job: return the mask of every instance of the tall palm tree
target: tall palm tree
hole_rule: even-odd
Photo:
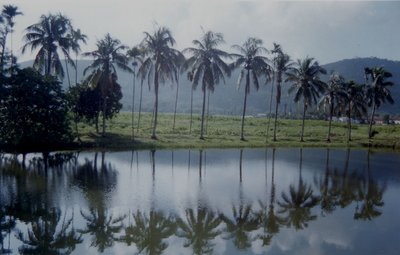
[[[183,50],[191,55],[184,65],[189,68],[192,75],[192,89],[195,89],[200,82],[203,95],[202,106],[201,128],[200,131],[200,139],[204,139],[204,122],[206,98],[206,94],[207,90],[213,92],[216,86],[221,80],[225,83],[225,75],[230,76],[231,71],[229,65],[224,62],[223,58],[230,58],[229,54],[217,48],[220,44],[224,43],[223,35],[220,33],[215,33],[211,31],[207,31],[203,35],[200,40],[193,40],[192,44],[196,47],[185,48],[187,49]]]
[[[127,56],[123,53],[121,51],[126,49],[126,46],[122,45],[120,41],[111,37],[110,34],[106,34],[106,36],[102,39],[97,41],[96,45],[97,49],[93,51],[83,53],[83,55],[89,57],[93,57],[94,59],[93,63],[84,70],[84,74],[89,70],[95,70],[91,75],[91,79],[92,86],[100,86],[100,88],[102,99],[102,113],[103,117],[102,130],[102,135],[105,136],[105,125],[107,104],[108,98],[110,95],[112,86],[116,83],[117,75],[116,67],[124,71],[132,72],[131,68],[128,65],[128,60]]]
[[[14,28],[13,30],[15,23],[14,18],[19,15],[23,15],[23,13],[19,11],[17,6],[11,5],[4,5],[2,10],[1,15],[6,21],[7,22],[3,32],[3,40],[4,45],[2,45],[2,51],[0,61],[1,59],[0,66],[0,72],[3,71],[5,49],[7,34],[10,33],[11,57],[11,66],[13,65],[12,60],[13,62],[13,36]]]
[[[374,68],[365,68],[365,76],[367,84],[370,77],[371,83],[367,90],[366,94],[368,101],[368,106],[372,107],[372,111],[370,119],[369,130],[368,132],[369,138],[373,138],[372,127],[374,120],[374,116],[376,111],[381,105],[387,101],[393,105],[394,101],[391,95],[389,88],[395,84],[391,81],[387,81],[388,78],[392,77],[392,74],[384,69],[383,67],[376,67]]]
[[[289,69],[293,66],[293,62],[291,61],[290,56],[282,52],[280,45],[279,47],[274,45],[277,51],[275,51],[277,55],[273,60],[274,66],[274,71],[273,69],[274,74],[273,76],[276,81],[276,88],[277,86],[276,94],[276,98],[274,128],[273,141],[276,141],[277,121],[278,113],[278,109],[281,99],[281,85],[283,78],[283,77]]]
[[[325,87],[325,91],[324,95],[322,95],[319,105],[325,108],[328,108],[329,116],[329,121],[327,138],[327,142],[331,142],[331,128],[332,120],[335,108],[343,101],[341,99],[345,97],[346,95],[344,91],[344,85],[345,81],[344,79],[340,74],[336,73],[332,73],[326,86]]]
[[[141,60],[141,52],[139,48],[137,47],[133,47],[127,51],[127,56],[131,59],[132,63],[133,71],[133,75],[132,102],[132,139],[134,139],[134,113],[135,97],[136,77],[136,68],[140,62]]]
[[[348,137],[347,141],[349,142],[352,140],[351,135],[351,121],[354,116],[360,118],[368,113],[367,112],[365,98],[365,90],[363,85],[358,84],[353,81],[349,81],[344,84],[346,86],[344,87],[345,97],[341,99],[343,100],[343,103],[339,104],[339,108],[345,108],[342,110],[346,113],[348,120]]]
[[[269,75],[269,66],[267,63],[267,58],[261,55],[267,52],[267,49],[262,46],[263,43],[261,39],[251,37],[244,42],[242,46],[238,45],[231,46],[240,53],[238,54],[231,54],[235,61],[232,65],[233,68],[241,67],[241,71],[237,82],[239,87],[243,80],[244,76],[246,76],[245,88],[245,92],[241,125],[240,139],[244,142],[244,126],[246,109],[247,101],[247,97],[250,92],[250,80],[252,77],[253,84],[256,90],[260,89],[259,88],[259,77],[262,75]]]
[[[320,94],[324,92],[325,83],[321,81],[319,75],[322,74],[326,74],[325,69],[320,66],[317,61],[312,58],[307,57],[303,60],[298,59],[294,66],[288,70],[287,75],[286,81],[292,83],[289,89],[289,93],[295,92],[294,102],[297,102],[301,99],[303,99],[303,114],[302,121],[301,142],[303,142],[304,132],[304,126],[306,111],[313,103],[317,103],[317,100]]]
[[[76,29],[78,30],[72,30],[72,34],[71,32],[73,42],[72,49],[74,52],[76,56],[75,59],[75,84],[79,83],[78,82],[78,57],[79,53],[81,50],[80,46],[80,42],[84,43],[85,45],[87,42],[87,35],[83,34],[80,29]]]
[[[142,42],[142,46],[144,50],[144,57],[143,62],[139,68],[138,73],[140,76],[142,81],[147,78],[149,87],[150,89],[151,79],[154,87],[155,98],[154,105],[154,118],[151,139],[157,139],[156,133],[158,110],[158,102],[159,84],[160,82],[164,83],[168,80],[175,83],[178,79],[178,68],[183,59],[183,55],[177,50],[173,48],[175,41],[170,30],[165,27],[160,27],[152,34],[145,32],[145,37]]]
[[[26,43],[22,48],[22,54],[29,48],[33,51],[39,48],[34,61],[34,67],[40,71],[44,71],[44,75],[56,75],[63,79],[64,75],[64,72],[58,52],[61,51],[66,58],[68,63],[75,67],[74,63],[70,57],[69,52],[74,43],[70,34],[71,30],[71,22],[67,17],[61,14],[54,15],[52,14],[41,16],[39,22],[27,27],[26,29],[26,33],[23,38]]]

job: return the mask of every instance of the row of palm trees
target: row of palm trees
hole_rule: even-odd
[[[16,229],[15,220],[32,223],[27,229],[28,235],[16,230],[17,237],[23,244],[20,248],[20,252],[25,253],[41,254],[65,250],[72,252],[78,244],[82,242],[85,234],[90,235],[91,246],[96,247],[99,252],[104,252],[106,248],[113,246],[115,242],[123,242],[129,246],[135,244],[140,253],[161,254],[168,246],[166,240],[174,235],[185,240],[184,247],[191,247],[196,255],[213,251],[213,240],[219,236],[233,240],[235,246],[242,251],[250,248],[252,242],[261,241],[263,246],[269,246],[273,237],[279,233],[282,228],[304,229],[318,217],[314,209],[319,205],[322,217],[333,213],[336,208],[345,208],[356,203],[354,219],[370,220],[381,215],[385,185],[373,179],[370,172],[370,151],[367,155],[367,166],[365,175],[349,170],[350,149],[346,153],[343,172],[330,167],[330,150],[327,149],[325,174],[315,177],[315,187],[302,178],[303,152],[300,148],[299,167],[299,180],[297,185],[291,184],[286,192],[282,192],[281,198],[276,199],[274,171],[275,167],[276,150],[272,148],[272,173],[270,194],[259,201],[259,209],[255,210],[253,205],[243,199],[243,190],[240,185],[240,202],[232,207],[232,215],[221,213],[206,206],[198,206],[194,208],[186,208],[182,217],[167,215],[162,211],[152,208],[147,212],[139,210],[115,217],[107,207],[105,201],[106,192],[117,184],[116,169],[110,164],[106,164],[104,152],[101,157],[101,165],[98,170],[96,153],[93,161],[88,159],[80,165],[72,156],[52,156],[47,159],[53,166],[54,170],[61,169],[64,164],[72,164],[66,168],[72,170],[72,183],[81,189],[88,201],[90,209],[79,211],[86,224],[76,229],[73,225],[74,217],[73,210],[67,209],[63,212],[58,208],[46,206],[50,195],[46,189],[44,195],[31,196],[30,206],[26,207],[23,196],[27,179],[34,183],[34,171],[21,171],[25,175],[19,176],[16,189],[17,195],[11,206],[0,208],[2,233],[7,232],[7,228]],[[0,179],[4,176],[13,177],[21,165],[13,159],[3,158],[0,162],[4,170]],[[33,169],[43,168],[44,159],[29,163]],[[154,181],[155,164],[154,151],[150,153]],[[202,171],[202,151],[199,155],[199,172]],[[240,170],[242,170],[242,158],[240,158]],[[34,214],[22,212],[26,209]],[[46,210],[39,211],[44,205]],[[243,181],[241,177],[239,183],[241,186]],[[243,156],[242,149],[239,156]]]
[[[370,83],[362,89],[350,88],[359,86],[352,82],[347,82],[338,74],[334,74],[327,83],[321,80],[321,76],[327,73],[313,58],[307,57],[302,60],[292,61],[279,45],[275,43],[269,59],[266,55],[269,51],[264,47],[261,39],[250,37],[241,45],[234,45],[233,49],[238,53],[229,53],[221,49],[224,39],[222,34],[204,30],[201,38],[192,41],[193,46],[185,49],[181,52],[174,48],[175,40],[170,30],[165,27],[157,27],[153,33],[145,32],[143,41],[139,45],[129,49],[108,34],[96,43],[96,50],[84,53],[83,56],[94,58],[93,63],[85,69],[84,74],[92,70],[86,80],[92,87],[99,86],[103,100],[100,107],[103,114],[103,136],[105,132],[106,107],[110,100],[110,88],[117,80],[117,69],[133,73],[143,82],[147,80],[148,85],[154,89],[154,105],[151,138],[157,139],[158,103],[158,96],[160,83],[172,82],[178,84],[179,77],[182,72],[187,72],[187,76],[192,84],[192,91],[201,85],[202,101],[200,139],[204,139],[205,130],[204,125],[207,93],[213,92],[217,84],[225,82],[225,78],[230,76],[234,69],[240,69],[238,85],[245,81],[244,97],[240,139],[245,141],[244,130],[247,100],[252,82],[256,90],[263,84],[271,83],[271,89],[276,88],[274,131],[273,140],[277,140],[277,120],[282,91],[282,83],[287,82],[291,86],[288,92],[294,94],[294,102],[303,102],[303,112],[301,136],[300,140],[304,142],[304,127],[307,110],[317,104],[321,96],[326,105],[329,105],[329,126],[327,141],[331,141],[331,121],[333,115],[343,115],[361,117],[360,113],[366,114],[366,107],[359,104],[363,101],[373,108],[370,119],[369,138],[373,137],[372,126],[376,110],[386,101],[393,103],[389,88],[394,84],[386,80],[392,75],[382,68],[365,68],[366,82]],[[76,64],[71,57],[71,53],[80,53],[80,43],[85,43],[87,38],[79,29],[75,30],[68,18],[61,14],[42,15],[39,22],[28,27],[24,36],[25,44],[22,49],[24,53],[28,48],[32,51],[38,49],[33,66],[47,75],[56,75],[63,79],[64,71],[59,52],[65,57],[68,82],[71,87],[68,68],[68,64],[76,69]],[[348,140],[351,141],[351,122],[349,119],[349,131]],[[138,72],[133,71],[138,64]],[[359,94],[364,90],[364,95]]]

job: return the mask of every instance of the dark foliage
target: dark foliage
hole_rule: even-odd
[[[55,78],[48,76],[44,77],[36,71],[30,68],[19,70],[18,69],[12,77],[0,77],[0,88],[1,92],[0,101],[0,145],[2,149],[31,150],[35,150],[50,149],[58,145],[69,143],[72,137],[67,116],[67,107],[65,97],[60,84]]]

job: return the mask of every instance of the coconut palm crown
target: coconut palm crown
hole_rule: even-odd
[[[193,40],[194,47],[186,48],[183,52],[191,55],[185,63],[185,67],[190,69],[192,85],[192,89],[195,89],[200,83],[203,95],[202,112],[201,122],[200,139],[204,139],[204,121],[206,90],[213,92],[216,85],[222,80],[225,84],[225,75],[230,76],[231,72],[231,67],[222,59],[227,58],[231,58],[231,55],[224,51],[218,49],[218,46],[224,42],[223,35],[220,33],[216,33],[211,31],[207,31],[203,35],[200,40]]]

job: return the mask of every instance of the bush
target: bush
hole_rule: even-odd
[[[59,82],[53,77],[44,77],[36,71],[30,68],[17,70],[15,74],[10,77],[0,77],[0,88],[1,92],[0,105],[0,147],[4,149],[21,150],[33,150],[35,151],[48,149],[70,142],[72,138],[70,129],[70,125],[67,116],[67,108],[66,101]]]

